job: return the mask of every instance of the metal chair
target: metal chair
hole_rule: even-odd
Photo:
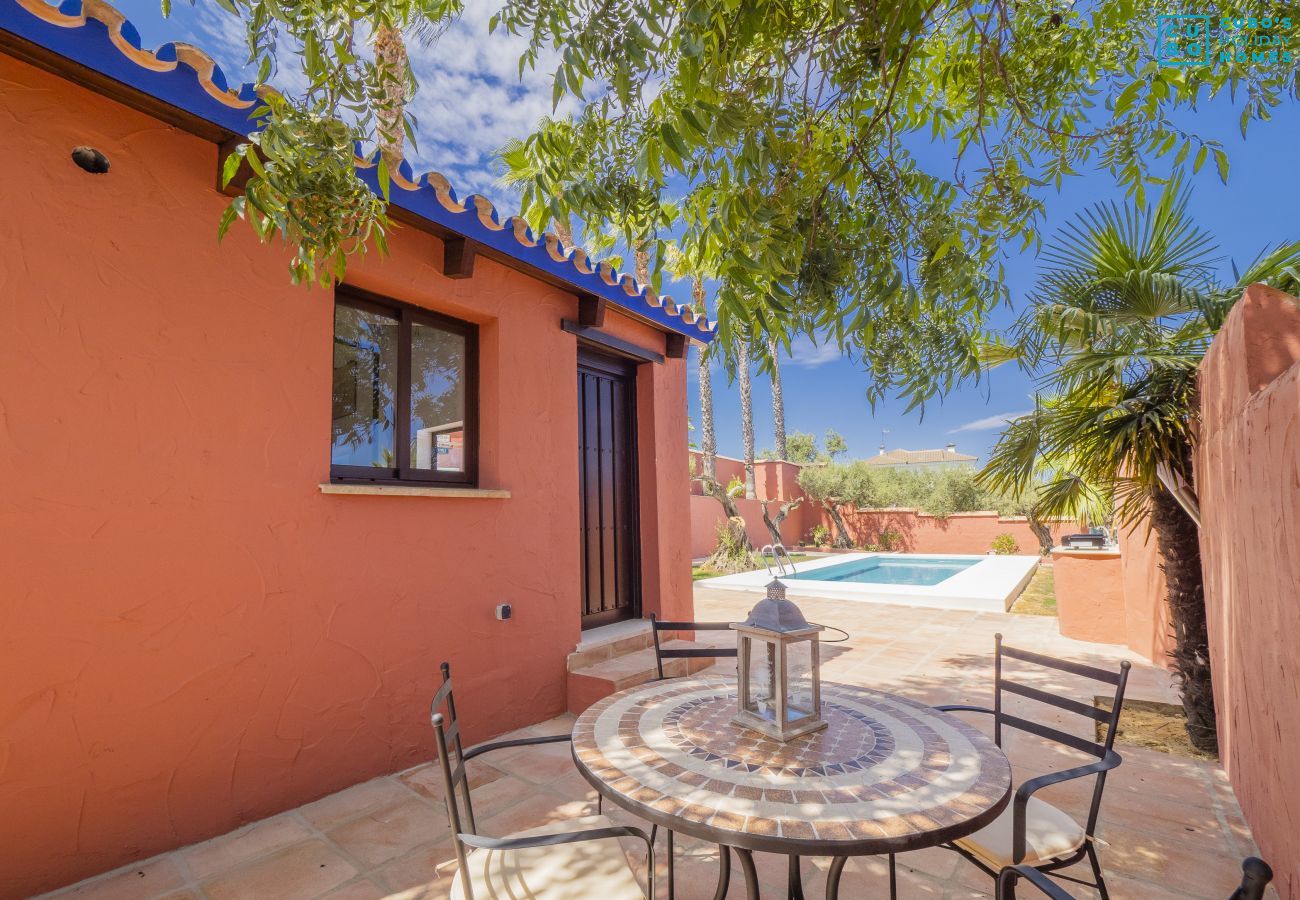
[[[458,867],[451,889],[451,896],[474,900],[476,892],[485,900],[522,895],[539,900],[584,900],[595,896],[605,900],[655,898],[653,839],[638,827],[616,826],[601,814],[542,826],[499,838],[478,835],[466,769],[466,762],[491,751],[514,747],[572,741],[568,735],[515,739],[489,743],[463,750],[448,663],[441,664],[443,681],[431,704],[431,717],[443,780],[444,794]],[[625,837],[641,839],[647,845],[647,888],[644,895],[618,839]],[[445,706],[446,716],[438,711]]]
[[[662,621],[652,612],[650,617],[656,662],[657,680],[665,680],[664,659],[723,658],[737,658],[738,653],[736,647],[665,648],[660,641],[660,633],[668,631],[731,631],[731,623],[718,622]],[[723,900],[729,887],[731,868],[730,848],[719,844],[719,876],[714,900]],[[674,836],[672,831],[666,829],[667,887],[670,900],[674,897]],[[651,838],[657,834],[658,825],[652,825]]]
[[[737,648],[711,647],[678,649],[674,648],[664,648],[661,644],[660,633],[666,631],[731,631],[731,623],[713,622],[659,621],[655,613],[651,613],[649,617],[651,622],[658,680],[666,679],[663,664],[664,659],[713,658],[737,658]]]
[[[1003,645],[1001,633],[996,637],[994,709],[964,705],[937,706],[938,710],[979,712],[994,716],[994,741],[1001,747],[1003,727],[1017,729],[1096,757],[1098,761],[1031,778],[1018,786],[1011,804],[994,822],[977,832],[948,845],[993,878],[1007,866],[1025,866],[1045,872],[1059,870],[1087,858],[1096,883],[1090,883],[1064,875],[1058,877],[1097,888],[1103,900],[1109,897],[1095,847],[1095,834],[1107,772],[1122,763],[1113,747],[1131,663],[1121,662],[1118,673]],[[1098,710],[1093,704],[1057,695],[1003,677],[1003,657],[1029,664],[1094,680],[1114,687],[1111,711]],[[1014,694],[1106,725],[1101,744],[1003,711],[1003,693]],[[1071,816],[1033,795],[1044,787],[1084,777],[1096,777],[1086,823],[1082,828]]]
[[[1016,883],[1023,878],[1052,900],[1075,900],[1041,871],[1030,866],[1023,865],[1003,867],[998,877],[997,900],[1016,900]],[[1273,875],[1271,868],[1261,858],[1249,857],[1242,864],[1243,877],[1240,885],[1228,900],[1262,900],[1267,885],[1272,881]]]

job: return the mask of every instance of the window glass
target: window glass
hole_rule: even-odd
[[[465,422],[466,402],[466,341],[465,336],[417,321],[411,327],[411,379],[410,402],[411,427],[410,466],[415,469],[464,472],[467,451]]]
[[[335,311],[331,464],[385,468],[396,468],[394,415],[398,368],[398,320],[381,314],[337,303]]]

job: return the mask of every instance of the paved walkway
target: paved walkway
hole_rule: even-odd
[[[98,898],[382,898],[442,898],[448,895],[454,864],[437,772],[429,765],[373,780],[223,836],[83,882],[58,895]],[[1002,631],[1008,643],[1109,668],[1126,658],[1134,661],[1130,698],[1174,701],[1169,675],[1144,663],[1124,649],[1063,639],[1053,618],[968,613],[830,601],[798,601],[809,619],[847,629],[850,641],[826,648],[824,678],[899,692],[930,703],[990,702],[993,634]],[[1240,859],[1255,849],[1224,773],[1214,764],[1183,759],[1144,749],[1119,747],[1125,762],[1110,777],[1100,823],[1104,865],[1113,897],[1137,900],[1183,897],[1225,900],[1235,886]],[[553,745],[506,751],[473,762],[475,807],[482,832],[495,835],[595,811],[594,795],[574,769],[565,746]],[[935,849],[899,856],[901,898],[975,898],[992,896],[990,880],[952,852]],[[712,896],[717,850],[697,842],[678,840],[677,896],[683,900]],[[1020,779],[1082,760],[1015,733],[1005,744]],[[840,890],[845,900],[883,896],[885,868],[879,859],[851,861]],[[757,597],[696,586],[698,618],[742,619]],[[785,859],[757,855],[765,897],[784,897]],[[1042,795],[1083,818],[1088,800],[1084,787],[1059,786]],[[823,888],[826,859],[804,862],[809,900]],[[1088,700],[1085,688],[1067,676],[1035,683]],[[523,733],[561,733],[571,726],[571,717],[560,717]],[[744,897],[738,876],[728,897]],[[618,821],[636,821],[613,810]],[[1094,896],[1080,887],[1077,897]]]

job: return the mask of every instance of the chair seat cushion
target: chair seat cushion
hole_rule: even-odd
[[[477,849],[469,854],[467,864],[474,900],[589,900],[644,900],[645,896],[619,839],[610,838],[519,850],[499,850]],[[606,816],[591,816],[567,820],[513,833],[503,837],[516,838],[614,827]],[[465,873],[458,870],[453,880],[450,900],[461,900],[465,897],[462,881]]]
[[[1021,862],[1032,865],[1070,854],[1082,846],[1086,838],[1085,831],[1070,816],[1044,801],[1031,797],[1026,805],[1026,854]],[[979,831],[955,841],[957,845],[978,857],[996,871],[1013,863],[1013,803],[1009,804],[999,817]]]

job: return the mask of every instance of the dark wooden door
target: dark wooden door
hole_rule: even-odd
[[[578,377],[581,530],[582,566],[582,628],[589,628],[640,616],[637,508],[635,401],[634,366],[622,360],[580,349]]]

